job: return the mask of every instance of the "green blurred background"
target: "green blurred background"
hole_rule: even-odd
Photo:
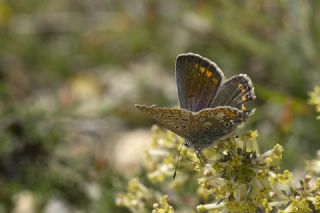
[[[213,1],[125,0],[58,0],[52,1],[30,0],[0,0],[0,114],[0,212],[67,212],[128,212],[114,205],[115,193],[126,189],[127,178],[140,173],[144,149],[151,140],[150,128],[154,121],[133,108],[135,103],[154,104],[161,106],[177,106],[177,100],[174,69],[176,55],[192,51],[215,61],[228,77],[240,73],[247,73],[253,81],[257,97],[255,103],[256,111],[242,131],[256,128],[259,132],[259,143],[261,150],[266,151],[277,143],[284,145],[283,168],[298,171],[304,168],[304,160],[314,158],[320,146],[320,123],[315,118],[314,108],[308,105],[308,94],[315,85],[320,85],[320,2],[316,0],[277,0],[265,1],[235,0],[231,1],[217,0]]]

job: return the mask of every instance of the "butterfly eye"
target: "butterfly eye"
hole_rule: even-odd
[[[224,122],[224,126],[228,128],[232,125],[228,122]]]

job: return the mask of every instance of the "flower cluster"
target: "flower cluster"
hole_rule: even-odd
[[[154,202],[154,201],[159,199],[161,195],[149,189],[144,185],[137,180],[139,179],[132,179],[128,184],[127,191],[129,192],[125,193],[119,193],[116,200],[116,204],[119,206],[128,208],[131,212],[138,213],[150,212],[151,207]]]
[[[229,139],[228,143],[222,141],[218,144],[218,148],[224,155],[222,158],[211,164],[207,164],[203,169],[203,177],[199,179],[200,186],[206,189],[215,199],[212,203],[198,205],[197,209],[199,212],[211,210],[213,212],[255,212],[260,209],[263,212],[272,212],[274,211],[286,213],[297,212],[313,212],[320,209],[319,202],[319,197],[320,193],[319,189],[320,179],[314,186],[310,183],[311,177],[307,176],[300,182],[300,186],[295,186],[292,182],[292,174],[287,170],[281,172],[277,166],[282,156],[283,148],[279,145],[275,145],[273,149],[261,154],[256,153],[248,144],[255,145],[257,133],[251,132],[240,137],[240,139]]]
[[[173,208],[167,203],[167,196],[160,198],[162,194],[168,194],[175,207],[180,210],[182,208],[190,210],[196,206],[198,212],[265,212],[312,212],[320,209],[320,180],[315,184],[311,184],[311,176],[306,176],[304,180],[300,180],[300,186],[295,186],[292,182],[292,173],[286,170],[282,172],[278,165],[281,159],[283,150],[282,146],[276,145],[269,151],[262,153],[257,152],[257,138],[258,134],[255,130],[237,137],[232,137],[217,142],[214,148],[206,150],[205,154],[209,160],[205,166],[201,166],[196,156],[192,151],[187,149],[181,157],[181,161],[176,178],[172,178],[175,168],[176,162],[175,158],[183,143],[179,137],[168,131],[164,131],[157,127],[153,127],[153,141],[150,149],[146,150],[146,157],[145,166],[149,182],[155,185],[156,190],[149,190],[135,179],[129,183],[128,194],[119,194],[117,204],[128,207],[132,212],[143,212],[150,208],[155,212],[173,212]],[[192,185],[192,183],[196,186],[191,197],[181,195],[181,188]],[[160,199],[159,203],[154,202]]]
[[[281,159],[283,149],[280,145],[276,145],[273,149],[262,154],[258,154],[253,148],[256,143],[257,132],[250,132],[243,135],[239,138],[229,138],[228,141],[220,141],[217,145],[217,149],[222,155],[219,159],[205,166],[202,171],[203,175],[199,180],[200,187],[206,189],[209,194],[213,195],[214,200],[208,204],[204,204],[198,205],[197,210],[201,212],[209,210],[219,212],[256,212],[257,209],[263,209],[267,212],[273,209],[270,203],[274,185],[278,183],[283,183],[290,180],[291,174],[286,172],[279,174],[276,173],[278,161]]]
[[[145,159],[145,167],[148,172],[147,176],[150,181],[154,183],[158,183],[163,182],[173,177],[176,169],[176,164],[179,163],[178,174],[176,179],[175,177],[171,185],[174,189],[176,186],[183,185],[190,176],[195,173],[195,169],[199,171],[200,162],[193,151],[189,149],[185,149],[183,145],[183,139],[173,133],[169,131],[164,131],[155,125],[152,129],[153,135],[153,139],[150,148],[146,150]],[[175,158],[180,151],[182,152],[181,159],[178,163],[176,158]],[[184,149],[181,151],[180,149]]]
[[[152,213],[174,213],[173,207],[168,204],[168,197],[165,195],[161,197],[159,203],[155,203],[153,206],[153,210]]]
[[[320,209],[320,179],[318,180],[317,180],[316,184],[312,184],[310,183],[312,178],[308,175],[306,176],[305,176],[304,180],[300,180],[300,186],[296,187],[289,183],[290,189],[286,191],[283,191],[282,195],[281,195],[277,198],[278,200],[282,199],[282,201],[274,202],[279,204],[279,206],[283,206],[280,204],[285,204],[284,208],[280,208],[278,212],[283,213],[301,213],[318,212]]]

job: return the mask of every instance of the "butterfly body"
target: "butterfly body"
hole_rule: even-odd
[[[176,78],[179,102],[180,108],[169,108],[153,106],[140,105],[136,105],[137,108],[149,114],[160,124],[185,139],[185,145],[194,149],[199,158],[202,162],[206,161],[205,157],[202,152],[203,149],[211,145],[217,140],[229,136],[241,124],[245,122],[254,110],[247,110],[247,104],[255,98],[254,89],[250,78],[244,74],[240,74],[233,77],[226,81],[224,79],[224,74],[215,63],[197,54],[189,53],[178,55],[176,63]]]

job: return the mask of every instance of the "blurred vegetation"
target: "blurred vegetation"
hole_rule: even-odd
[[[320,81],[320,2],[315,0],[225,1],[169,1],[143,0],[125,1],[109,0],[81,1],[0,0],[0,112],[1,116],[0,127],[0,212],[19,212],[21,198],[32,197],[32,207],[41,212],[50,212],[54,205],[60,202],[67,213],[79,210],[86,212],[127,212],[115,206],[115,194],[126,189],[127,177],[123,174],[128,170],[115,163],[113,150],[121,144],[115,142],[119,135],[125,135],[140,127],[150,127],[153,121],[134,110],[133,103],[156,104],[163,107],[177,105],[174,77],[174,64],[176,55],[183,52],[192,52],[200,54],[215,61],[228,77],[238,73],[245,73],[250,76],[255,87],[257,98],[255,105],[257,109],[244,129],[259,129],[259,145],[262,151],[268,150],[279,142],[284,148],[282,168],[300,171],[306,159],[312,160],[320,146],[320,124],[313,106],[308,105],[308,94]],[[135,149],[133,145],[127,148]]]

